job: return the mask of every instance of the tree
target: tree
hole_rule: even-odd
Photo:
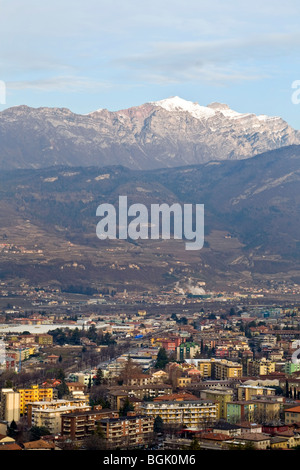
[[[96,376],[94,380],[94,385],[96,385],[97,386],[102,384],[103,382],[103,373],[101,368],[98,368],[97,371]]]
[[[155,365],[156,370],[157,369],[165,369],[165,368],[169,361],[166,351],[164,348],[160,348],[158,353]]]
[[[244,446],[244,450],[256,450],[255,447],[254,443],[250,441],[246,442]]]
[[[174,365],[169,371],[169,378],[173,389],[177,388],[177,384],[178,378],[182,377],[183,373],[183,372],[182,368],[178,365],[174,363]]]
[[[162,418],[159,416],[157,416],[154,421],[154,429],[153,427],[154,433],[162,433],[164,428],[164,426]]]
[[[30,430],[30,441],[40,440],[41,436],[47,435],[51,434],[50,433],[49,429],[43,426],[39,427],[40,426],[32,426]]]
[[[201,447],[199,441],[195,437],[193,438],[188,450],[201,450]]]
[[[92,385],[92,380],[90,375],[89,377],[88,386],[88,390],[90,390]]]
[[[104,387],[100,385],[101,386],[96,386],[94,385],[91,389],[89,402],[92,407],[97,405],[101,405],[103,409],[110,409],[111,405],[109,401],[107,401],[107,389]]]
[[[174,312],[171,316],[171,319],[174,321],[178,322],[178,318],[176,314]]]
[[[13,420],[7,428],[7,435],[10,437],[15,438],[18,434],[18,427],[15,421]]]
[[[288,398],[289,396],[289,385],[288,380],[286,380],[285,385],[285,397]]]
[[[126,384],[131,377],[136,374],[140,374],[142,373],[142,369],[136,364],[134,362],[130,356],[128,356],[127,362],[126,362],[124,367],[118,378],[118,382],[122,385],[123,383]]]
[[[65,380],[65,373],[63,369],[61,368],[59,369],[58,369],[55,375],[56,375],[56,379],[63,381]]]
[[[283,395],[283,389],[279,386],[273,386],[270,388],[275,388],[275,395]]]
[[[143,398],[143,401],[148,402],[153,402],[154,398],[155,397],[150,396],[146,394],[145,394]]]
[[[120,416],[127,416],[127,413],[131,411],[134,411],[134,405],[129,401],[128,397],[127,397],[124,402],[124,404],[122,408],[121,406],[119,410]]]
[[[70,394],[69,393],[69,389],[64,380],[63,380],[61,384],[57,387],[58,393],[58,398],[61,399],[66,395]]]
[[[59,345],[64,345],[67,341],[67,336],[65,331],[61,328],[57,328],[57,329],[49,331],[49,334],[53,336],[53,342]]]
[[[76,327],[72,332],[72,333],[69,339],[70,344],[75,345],[80,345],[80,341],[81,335],[79,329]]]
[[[98,336],[97,331],[95,325],[91,325],[89,328],[89,329],[86,336],[91,341],[97,343]]]
[[[111,345],[116,343],[116,342],[112,337],[112,336],[108,331],[103,337],[101,341],[101,344],[107,345]]]
[[[105,442],[102,436],[95,433],[85,438],[83,442],[83,446],[84,450],[101,450],[105,449]]]

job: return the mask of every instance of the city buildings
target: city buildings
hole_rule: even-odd
[[[182,312],[181,317],[157,313],[151,317],[147,311],[141,315],[105,314],[105,329],[93,330],[93,341],[84,335],[90,333],[88,328],[102,322],[94,313],[80,319],[85,329],[80,330],[80,344],[70,344],[73,335],[65,330],[66,344],[59,345],[55,335],[41,336],[37,345],[36,335],[20,334],[7,335],[8,352],[17,346],[28,349],[35,345],[36,357],[21,358],[22,370],[16,369],[14,377],[24,381],[25,387],[8,382],[0,394],[0,434],[7,433],[7,425],[13,421],[24,424],[26,416],[27,427],[46,428],[51,435],[41,439],[54,441],[56,447],[63,444],[83,448],[98,439],[98,445],[106,449],[133,449],[155,446],[158,440],[154,425],[160,425],[159,443],[167,449],[190,446],[194,437],[202,448],[225,450],[229,448],[290,449],[299,444],[300,371],[291,358],[293,341],[298,335],[296,311],[288,310],[286,316],[263,317],[263,309],[259,308],[233,315],[226,314],[227,306],[220,302],[218,314],[214,311]],[[97,345],[97,331],[107,334],[113,345]],[[165,364],[157,365],[158,351],[165,345]],[[36,448],[43,448],[43,442],[36,441]],[[280,346],[284,356],[275,354]],[[142,337],[138,334],[140,326],[143,333]],[[67,371],[64,380],[62,371]],[[6,446],[14,443],[6,441]]]

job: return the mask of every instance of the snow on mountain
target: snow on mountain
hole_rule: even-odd
[[[173,97],[159,101],[153,102],[151,104],[158,106],[168,111],[182,111],[190,113],[194,117],[198,119],[203,119],[211,117],[215,115],[214,110],[204,106],[200,106],[198,103],[194,103],[190,101],[185,100],[177,96]]]
[[[198,119],[207,119],[216,116],[217,113],[221,113],[225,117],[230,119],[249,118],[255,118],[261,121],[277,120],[281,118],[277,117],[278,116],[272,117],[265,115],[256,115],[252,113],[241,113],[231,109],[227,104],[214,102],[206,106],[202,106],[195,102],[189,101],[181,98],[177,96],[165,99],[158,101],[151,102],[154,106],[159,106],[164,109],[171,112],[174,111],[181,111],[190,113],[194,117]]]

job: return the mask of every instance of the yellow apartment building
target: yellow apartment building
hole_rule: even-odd
[[[186,376],[177,378],[177,387],[182,388],[186,387],[190,385],[192,380],[191,379],[190,377],[184,377]]]
[[[267,358],[263,358],[259,360],[249,360],[247,366],[247,373],[249,376],[266,375],[267,375],[275,371],[275,367],[276,363],[273,361],[265,359]]]
[[[197,368],[198,368],[203,378],[210,378],[212,375],[212,365],[211,360],[202,359],[204,360],[199,360],[197,364]]]
[[[228,389],[230,390],[203,390],[201,393],[201,398],[216,402],[218,410],[217,411],[217,418],[220,419],[226,419],[227,417],[227,403],[232,401],[233,399],[233,390]]]
[[[270,387],[266,387],[257,385],[240,385],[237,390],[238,390],[238,397],[237,395],[238,400],[245,400],[247,401],[251,399],[255,396],[274,396],[275,394],[275,389]]]
[[[191,366],[195,367],[196,368],[200,371],[201,376],[204,378],[211,378],[212,374],[212,359],[201,358],[193,358],[191,359],[185,359],[185,362]]]
[[[216,380],[225,380],[231,378],[238,378],[242,377],[242,365],[238,363],[230,361],[224,359],[220,360],[212,359],[213,371],[213,375]]]
[[[52,400],[53,396],[53,389],[49,387],[50,388],[41,388],[40,389],[38,385],[34,385],[30,388],[26,389],[18,389],[18,392],[20,396],[20,414],[25,414],[27,411],[27,407],[28,403],[39,401],[47,401]]]
[[[242,364],[224,359],[213,358],[203,359],[194,358],[190,359],[185,359],[185,363],[191,364],[199,370],[203,378],[210,378],[218,380],[226,380],[230,378],[237,378],[242,377]]]
[[[293,406],[295,407],[285,409],[284,411],[285,419],[285,423],[289,425],[292,424],[296,423],[300,423],[300,406]]]

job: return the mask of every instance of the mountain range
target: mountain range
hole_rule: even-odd
[[[209,289],[223,288],[236,290],[243,286],[269,287],[276,285],[300,283],[300,190],[300,145],[290,145],[241,159],[214,160],[205,163],[147,170],[133,169],[120,165],[100,166],[53,166],[48,168],[7,170],[0,171],[0,246],[2,250],[0,260],[0,279],[17,279],[39,284],[52,283],[62,286],[70,284],[145,290],[170,288],[190,278],[204,282]],[[147,206],[154,203],[205,204],[205,245],[198,252],[186,252],[183,240],[99,240],[96,235],[96,208],[103,202],[117,204],[119,195],[127,195],[129,204],[141,203]]]
[[[120,111],[110,111],[103,109],[84,115],[76,114],[65,108],[33,108],[26,106],[18,106],[6,109],[0,113],[0,170],[29,168],[36,169],[54,166],[94,166],[121,165],[128,168],[143,170],[174,167],[199,164],[211,161],[232,160],[239,160],[252,157],[261,153],[286,146],[300,144],[300,131],[292,129],[282,118],[234,111],[227,104],[215,103],[204,106],[176,97],[148,103]]]

